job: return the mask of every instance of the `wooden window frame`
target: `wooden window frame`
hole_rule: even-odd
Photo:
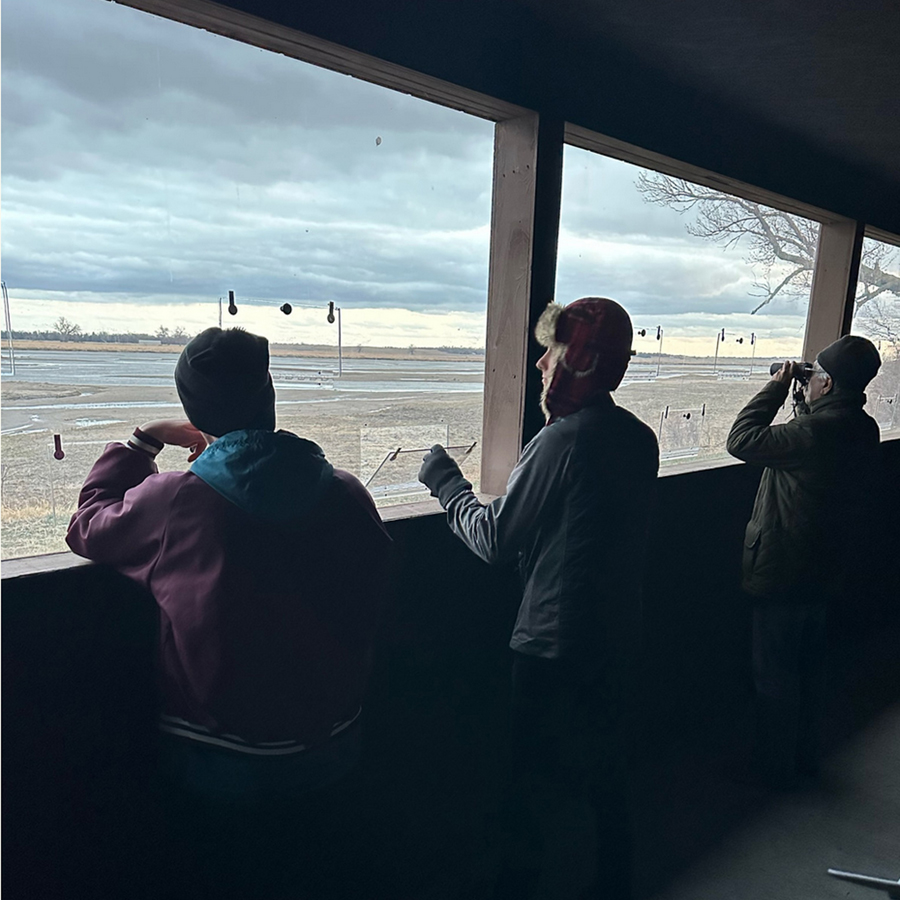
[[[498,99],[380,59],[277,23],[207,0],[113,0],[118,4],[204,30],[327,69],[493,121],[514,118],[525,113],[525,109]]]
[[[529,314],[534,270],[545,271],[530,251],[544,197],[548,194],[537,177],[538,135],[544,128],[536,113],[498,99],[441,80],[209,0],[116,0],[119,4],[252,45],[495,122],[494,163],[485,370],[481,487],[486,494],[501,494],[522,446],[523,421],[527,419],[524,400],[526,387],[534,381],[526,374],[529,358]],[[427,502],[403,506],[405,516],[434,513],[434,504]],[[550,270],[555,266],[556,234],[553,230],[553,248]],[[548,288],[543,304],[552,297],[552,277]],[[559,197],[549,197],[549,205],[556,203],[558,216]]]
[[[569,124],[566,128],[566,143],[668,175],[686,180],[818,222],[820,227],[802,350],[802,359],[812,361],[823,348],[849,331],[852,318],[863,236],[870,236],[891,243],[900,244],[900,237],[875,229],[868,229],[860,222],[729,177],[658,154],[652,151]]]
[[[531,336],[534,321],[554,293],[564,145],[568,144],[720,190],[818,221],[821,226],[804,346],[804,359],[849,330],[863,235],[900,246],[900,237],[754,186],[537,113],[208,0],[114,0],[123,5],[265,49],[495,122],[494,171],[487,319],[481,489],[489,495],[501,495],[523,444],[541,425],[537,396],[539,377],[532,364],[539,354]],[[58,553],[3,562],[4,578],[85,564],[71,553]],[[390,519],[437,512],[433,500],[382,512]],[[678,467],[679,473],[707,466]]]

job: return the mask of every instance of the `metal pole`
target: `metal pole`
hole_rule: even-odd
[[[338,355],[339,369],[338,376],[342,377],[342,339],[341,316],[341,307],[335,307],[337,314],[338,338]]]
[[[14,349],[11,325],[11,316],[7,288],[5,282],[0,282],[0,288],[2,288],[2,294],[6,327],[10,361],[11,375],[15,377],[15,370]]]
[[[714,362],[714,374],[718,373],[717,372],[717,360],[720,341],[724,339],[724,328],[719,332],[717,332],[717,337],[716,342]]]
[[[658,351],[658,357],[657,370],[656,375],[659,376],[660,372],[661,358],[661,354],[663,342],[664,331],[661,326],[658,326],[658,338],[659,342]]]
[[[218,326],[221,330],[222,326],[223,306],[223,298],[221,295],[219,298],[218,322]]]
[[[55,499],[54,479],[53,470],[53,464],[49,463],[49,475],[48,482],[50,490],[51,508],[54,526],[58,525],[57,514]],[[48,461],[53,458],[52,453],[48,447]]]

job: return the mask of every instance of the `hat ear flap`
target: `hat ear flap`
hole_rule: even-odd
[[[542,313],[535,327],[535,337],[539,344],[547,348],[551,348],[559,343],[556,335],[558,322],[564,309],[562,305],[551,301]]]

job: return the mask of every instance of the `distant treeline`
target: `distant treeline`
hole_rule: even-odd
[[[485,351],[484,348],[457,347],[453,346],[441,346],[433,349],[435,349],[448,354],[467,355],[483,356]]]
[[[141,341],[150,341],[171,344],[186,344],[193,336],[186,334],[167,334],[163,336],[158,334],[138,333],[80,332],[62,333],[58,330],[36,331],[22,331],[13,329],[12,334],[13,340],[22,340],[72,342],[129,343],[137,343]],[[4,329],[0,334],[3,341],[8,340],[8,332]]]
[[[58,327],[51,330],[39,331],[25,331],[13,329],[12,334],[13,340],[58,342],[132,344],[147,342],[169,345],[184,345],[194,336],[178,328],[172,331],[161,329],[154,333],[141,333],[83,332],[77,326],[61,331]],[[413,352],[417,349],[427,349],[450,355],[465,356],[484,356],[484,348],[472,347],[442,346],[434,348],[418,348],[410,345],[408,352]],[[274,342],[271,347],[320,347],[315,344]],[[366,345],[352,345],[344,348],[345,352],[355,349],[362,353],[367,349]],[[8,341],[8,333],[4,328],[0,333],[0,341]],[[383,348],[399,350],[407,353],[407,348]]]

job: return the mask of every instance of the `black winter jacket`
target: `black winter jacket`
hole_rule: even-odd
[[[789,386],[772,380],[743,409],[732,426],[727,442],[727,451],[738,459],[765,467],[744,541],[742,586],[746,592],[758,598],[789,603],[824,601],[842,589],[848,561],[858,552],[868,526],[867,512],[878,463],[879,426],[863,410],[865,395],[834,391],[820,398],[785,425],[770,424],[787,398]]]
[[[508,481],[506,494],[484,507],[470,490],[457,494],[447,504],[450,528],[477,554],[489,563],[518,559],[523,582],[523,596],[510,643],[514,650],[544,658],[566,658],[592,668],[612,655],[626,628],[633,631],[640,618],[640,585],[645,541],[658,467],[658,446],[652,430],[606,395],[602,401],[545,426],[525,448]]]

